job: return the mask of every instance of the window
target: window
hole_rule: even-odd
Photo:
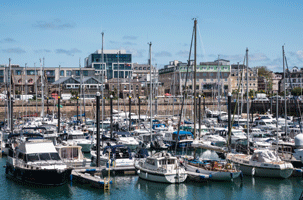
[[[64,76],[64,70],[61,70],[60,72],[60,76]]]
[[[83,71],[83,76],[88,76],[88,71],[86,70]]]
[[[80,76],[80,70],[76,70],[75,73],[76,76]]]
[[[71,76],[72,74],[71,70],[67,70],[66,72],[66,76]]]
[[[40,160],[50,160],[50,156],[49,153],[41,153],[39,154]]]

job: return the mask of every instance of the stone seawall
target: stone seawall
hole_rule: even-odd
[[[36,114],[40,115],[42,108],[42,103],[38,101],[37,106],[35,101],[24,102],[20,101],[16,101],[13,105],[14,105],[13,112],[14,118],[19,118],[26,115],[31,116]],[[172,101],[157,101],[157,107],[155,101],[153,101],[153,114],[157,113],[159,115],[172,115],[174,112],[174,115],[179,115],[181,107],[180,101],[175,102],[173,106]],[[61,100],[60,104],[62,107],[60,108],[61,116],[70,117],[76,115],[77,111],[77,105],[76,100],[71,101],[69,100]],[[95,118],[96,105],[95,100],[85,100],[85,113],[88,118]],[[193,118],[193,114],[194,110],[193,105],[191,101],[186,100],[183,113],[184,112],[187,118]],[[142,100],[140,108],[141,115],[150,115],[150,108],[148,100]],[[0,101],[0,121],[2,121],[6,118],[7,114],[7,107],[5,101]],[[48,106],[50,114],[58,112],[57,101],[53,100],[49,100]],[[119,103],[119,111],[129,111],[129,101],[127,100],[124,101],[120,100]],[[139,113],[139,108],[138,101],[132,101],[131,112],[137,114]],[[105,116],[110,116],[110,104],[109,100],[105,100]],[[206,102],[206,107],[213,109],[217,109],[219,105],[212,105],[212,102]],[[83,102],[79,102],[79,114],[84,113]],[[113,100],[113,109],[118,110],[118,104],[117,100]],[[47,101],[44,102],[44,113],[48,112],[47,111]],[[221,106],[222,110],[226,111],[226,104]],[[203,114],[203,104],[201,104],[201,114]]]

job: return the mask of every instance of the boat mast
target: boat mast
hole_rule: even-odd
[[[103,126],[104,112],[103,105],[104,107],[103,103],[104,95],[104,90],[103,86],[104,82],[105,70],[105,64],[104,67],[104,72],[103,72],[104,56],[103,46],[104,42],[104,32],[101,33],[102,37],[102,45],[101,52],[102,56],[101,54],[102,59],[101,68],[101,74],[102,72],[101,77],[101,95],[102,101],[101,99],[102,107],[102,118],[101,116],[102,124],[102,132],[103,130]],[[103,136],[102,138],[102,147],[103,145]],[[97,123],[99,123],[98,121]]]
[[[284,113],[285,121],[285,135],[287,138],[287,108],[286,93],[286,80],[285,65],[285,57],[284,44],[282,47],[283,65],[284,81],[284,104],[285,110],[284,108],[285,115]]]
[[[152,42],[150,42],[148,43],[149,47],[149,59],[150,75],[150,98],[149,96],[150,100],[150,129],[151,143],[152,141],[152,73],[151,58],[152,60],[151,54],[151,50]]]
[[[239,95],[237,95],[237,103],[238,101],[237,105],[238,109],[237,107],[238,122],[238,127],[239,125]],[[238,75],[237,80],[238,86],[240,84],[239,77],[239,62],[236,64],[238,64],[237,75],[238,73],[237,77]],[[238,89],[240,88],[239,86]],[[239,91],[238,92],[239,94]]]
[[[219,117],[221,114],[220,99],[220,94],[221,96],[220,91],[220,71],[219,60],[220,56],[218,54],[218,58],[217,71],[217,82],[218,86],[217,84],[218,98],[218,103],[219,113]]]
[[[118,72],[117,70],[118,77],[117,75],[118,80],[117,78],[118,81],[117,88],[117,94],[118,102],[117,100],[118,112],[118,121],[120,121],[120,115],[119,100],[120,91],[119,82],[119,59],[120,51],[118,51],[117,54],[117,61],[118,69],[117,67]]]
[[[25,96],[26,102],[28,99],[27,94],[28,96],[27,92],[28,94],[28,90],[27,86],[28,88],[27,81],[27,64],[25,64],[25,94],[26,98]],[[27,107],[28,104],[26,104],[26,112],[25,117],[26,115],[26,122],[28,118],[27,119],[28,115],[27,117],[27,110],[28,112]]]
[[[44,57],[43,60],[43,65],[42,67],[41,60],[40,58],[41,73],[41,97],[42,107],[41,114],[42,120],[43,122],[44,114],[44,91],[43,93],[44,89]]]
[[[37,98],[38,93],[37,95],[38,91],[37,86],[37,76],[36,63],[34,63],[35,73],[35,84],[36,98],[36,115],[38,112],[37,100],[38,96]]]
[[[9,81],[9,117],[8,121],[9,119],[10,130],[12,133],[13,129],[13,122],[12,120],[13,116],[12,118],[13,113],[12,108],[12,97],[11,99],[12,95],[11,93],[12,91],[12,81],[11,66],[11,58],[9,58],[9,78],[10,76]]]
[[[196,95],[197,97],[196,92],[196,67],[197,69],[196,61],[197,45],[197,41],[196,43],[197,37],[196,31],[197,27],[197,21],[195,18],[194,23],[194,39],[195,37],[194,42],[194,140],[196,137],[196,117],[197,113],[196,104]]]
[[[249,148],[249,97],[248,99],[249,95],[249,93],[248,86],[249,88],[248,79],[249,81],[248,74],[248,69],[249,71],[248,64],[248,47],[246,50],[246,69],[247,67],[246,75],[247,81],[246,79],[247,84],[246,82],[247,85],[246,90],[247,95],[246,99],[247,109],[247,154],[249,154],[250,153]]]

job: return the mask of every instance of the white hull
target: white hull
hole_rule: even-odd
[[[293,169],[275,169],[271,168],[257,167],[246,165],[240,164],[240,170],[246,175],[251,175],[261,177],[279,178],[286,178],[290,177],[293,172]]]
[[[138,171],[138,174],[140,178],[150,181],[165,183],[181,183],[185,181],[187,177],[187,175],[186,173],[180,174],[179,175],[175,173],[163,173],[155,171],[145,170],[140,167],[135,165],[135,167]]]
[[[197,172],[196,170],[198,169],[201,174],[209,175],[210,176],[210,180],[219,181],[232,181],[234,179],[239,177],[241,173],[241,171],[234,171],[236,170],[230,171],[217,171],[205,170],[201,168],[198,168],[193,166],[187,165],[187,170],[193,172]]]

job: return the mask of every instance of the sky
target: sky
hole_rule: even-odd
[[[188,60],[194,23],[193,18],[197,18],[197,62],[204,62],[213,61],[218,58],[230,60],[231,64],[239,62],[243,63],[246,47],[249,51],[249,67],[264,66],[275,72],[283,71],[282,64],[282,46],[285,45],[285,53],[288,65],[291,69],[294,66],[303,67],[303,2],[299,0],[288,1],[284,0],[241,1],[211,0],[156,0],[150,1],[140,0],[117,0],[113,1],[109,0],[90,1],[76,0],[54,0],[50,1],[40,0],[0,0],[0,64],[7,64],[10,57],[11,63],[24,66],[26,62],[28,67],[40,66],[40,58],[45,58],[45,67],[76,67],[84,65],[84,59],[90,54],[101,48],[102,44],[101,32],[104,32],[104,49],[110,50],[114,49],[125,50],[132,55],[133,63],[147,64],[149,56],[149,42],[152,42],[152,64],[160,68],[174,60],[185,62]]]

